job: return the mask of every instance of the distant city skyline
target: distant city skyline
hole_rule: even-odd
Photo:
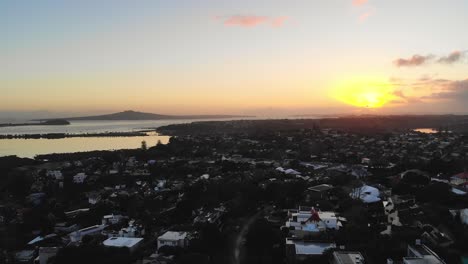
[[[311,114],[405,114],[468,113],[468,35],[463,31],[468,22],[468,2],[460,0],[440,1],[367,0],[289,1],[216,0],[184,1],[87,1],[0,1],[0,89],[1,95],[0,118],[56,116],[75,114],[100,114],[130,110],[166,114],[237,114],[267,116]]]

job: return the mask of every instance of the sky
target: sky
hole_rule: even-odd
[[[0,116],[28,114],[100,113],[133,110],[166,114],[250,114],[259,115],[373,113],[468,113],[468,37],[466,33],[468,0],[329,0],[325,1],[305,0],[146,0],[127,1],[119,0],[55,0],[0,0]]]

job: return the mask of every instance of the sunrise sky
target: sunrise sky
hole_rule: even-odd
[[[165,114],[249,114],[264,115],[287,114],[385,113],[468,113],[468,36],[466,32],[468,4],[467,0],[325,0],[263,0],[150,0],[146,1],[94,0],[66,1],[0,0],[0,112],[11,113],[34,111],[49,111],[57,113],[104,113],[130,109]]]

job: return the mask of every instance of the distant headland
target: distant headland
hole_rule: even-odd
[[[8,123],[0,124],[0,127],[8,127],[27,126],[56,126],[69,125],[70,123],[69,121],[62,119],[52,119],[48,120],[41,120],[41,122],[35,123]]]
[[[70,121],[83,121],[100,120],[104,121],[133,120],[170,120],[193,119],[211,119],[234,118],[245,118],[253,116],[231,115],[165,115],[150,113],[146,113],[129,110],[112,114],[102,115],[78,117],[61,118]],[[49,119],[46,118],[42,119],[38,119],[33,121],[51,121],[56,119]]]

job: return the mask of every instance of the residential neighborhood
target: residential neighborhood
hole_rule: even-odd
[[[0,257],[6,263],[174,263],[453,263],[465,263],[468,255],[468,212],[468,138],[462,134],[448,133],[424,133],[409,131],[367,135],[319,128],[276,132],[174,136],[167,145],[161,144],[144,149],[44,155],[33,160],[10,157],[0,158],[2,172],[0,214]]]

